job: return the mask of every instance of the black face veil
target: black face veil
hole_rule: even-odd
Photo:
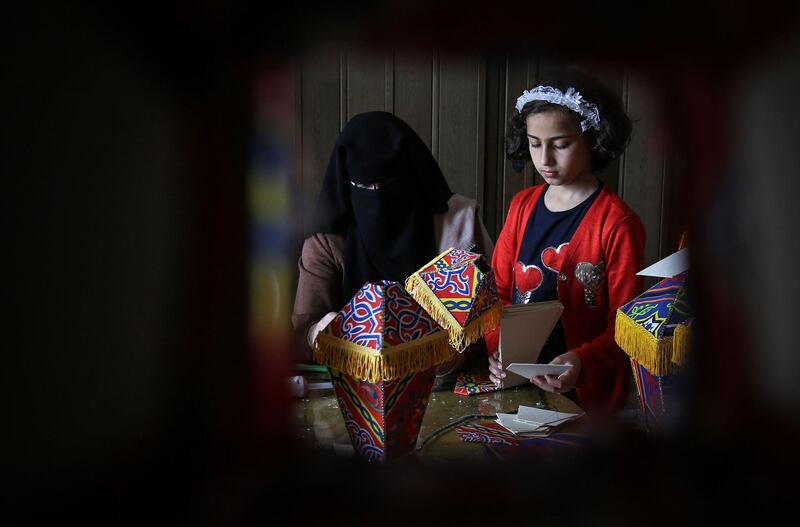
[[[447,211],[447,202],[452,194],[437,163],[421,138],[402,120],[388,112],[368,112],[354,116],[344,128],[333,150],[315,211],[310,233],[340,233],[345,235],[345,269],[343,279],[343,295],[346,301],[366,282],[384,279],[402,281],[436,255],[433,221],[433,214]]]

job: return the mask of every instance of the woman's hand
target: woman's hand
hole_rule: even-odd
[[[495,351],[488,355],[490,375],[490,380],[498,386],[503,378],[507,375],[503,368],[503,366],[499,359],[499,351]]]
[[[321,331],[325,329],[330,322],[336,317],[337,313],[335,312],[329,312],[318,322],[314,324],[310,327],[308,331],[307,338],[308,343],[311,350],[315,349],[315,342],[317,337]]]
[[[557,393],[562,393],[570,391],[576,385],[581,369],[581,361],[579,356],[573,352],[567,352],[558,356],[551,361],[551,364],[564,364],[573,366],[565,372],[558,376],[553,375],[535,376],[529,380],[545,391]]]

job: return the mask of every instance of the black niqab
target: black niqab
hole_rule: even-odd
[[[369,112],[355,115],[343,129],[334,147],[314,214],[310,233],[340,233],[345,235],[343,294],[347,300],[368,281],[389,280],[402,281],[436,255],[433,215],[447,210],[447,202],[452,194],[435,159],[421,138],[404,122],[393,114],[385,112]],[[379,187],[372,190],[355,185]]]

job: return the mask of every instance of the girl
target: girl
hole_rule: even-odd
[[[410,126],[391,113],[377,111],[355,115],[343,129],[331,155],[309,235],[304,242],[299,263],[299,276],[292,320],[295,327],[305,338],[300,339],[300,360],[309,361],[316,336],[365,282],[385,279],[401,282],[438,254],[451,247],[469,249],[483,254],[490,260],[494,245],[480,219],[476,201],[451,191],[438,165],[426,145]],[[453,362],[440,367],[439,374],[447,373],[463,364],[464,354],[456,354]]]
[[[510,120],[505,143],[506,152],[518,172],[529,159],[546,183],[522,190],[513,198],[492,259],[499,293],[504,304],[533,302],[558,299],[564,306],[562,317],[539,355],[539,362],[571,365],[570,369],[559,376],[537,376],[530,380],[545,391],[575,394],[579,404],[587,410],[619,410],[628,396],[630,367],[627,357],[614,342],[615,309],[641,292],[641,279],[635,274],[643,267],[645,235],[641,220],[614,192],[597,179],[596,174],[622,153],[630,136],[631,124],[617,98],[608,90],[591,79],[576,73],[563,73],[553,76],[520,96]],[[491,378],[496,383],[506,376],[497,351],[499,331],[486,336]]]

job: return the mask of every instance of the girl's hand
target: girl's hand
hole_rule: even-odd
[[[576,385],[581,369],[581,361],[579,356],[573,352],[567,352],[551,360],[551,364],[564,364],[573,366],[570,369],[558,376],[553,375],[535,376],[529,380],[545,391],[557,393],[562,393],[570,391]]]
[[[506,377],[506,372],[504,371],[502,363],[499,360],[499,351],[492,352],[488,356],[489,361],[490,379],[494,383],[499,386],[502,379]]]

